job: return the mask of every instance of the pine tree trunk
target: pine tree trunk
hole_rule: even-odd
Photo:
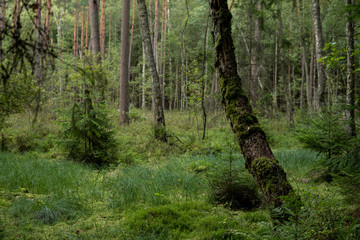
[[[84,54],[84,35],[85,19],[85,12],[83,8],[82,15],[82,19],[81,34],[81,45],[80,54],[80,58],[83,58]]]
[[[155,138],[160,140],[167,143],[167,136],[165,128],[165,120],[164,113],[161,102],[161,96],[160,79],[156,68],[156,64],[152,47],[150,34],[146,7],[145,0],[137,0],[140,18],[140,23],[142,39],[145,47],[145,52],[147,64],[149,69],[152,80],[152,93],[154,96],[154,110],[155,132]]]
[[[112,15],[110,10],[109,19],[109,27],[108,42],[108,58],[110,58],[111,53],[110,49],[111,51],[111,25],[112,21],[111,23]]]
[[[90,8],[88,7],[87,13],[86,26],[85,41],[85,49],[88,50],[88,34],[89,18],[89,14]]]
[[[234,47],[231,32],[231,14],[228,8],[226,0],[211,0],[212,15],[214,27],[213,36],[216,53],[216,62],[215,66],[218,68],[220,75],[220,85],[227,118],[230,119],[232,128],[238,139],[243,154],[245,159],[245,166],[254,177],[262,191],[265,201],[271,210],[282,205],[281,196],[290,195],[292,188],[286,178],[286,175],[283,169],[275,158],[269,146],[264,132],[260,126],[256,117],[253,113],[248,98],[242,88],[241,80],[237,73],[237,66],[235,58]],[[272,217],[281,220],[283,216],[276,216],[272,211]]]
[[[319,0],[312,0],[313,20],[314,25],[315,29],[315,33],[316,53],[317,66],[318,80],[318,84],[315,97],[314,100],[315,109],[319,112],[320,112],[325,103],[325,90],[326,80],[325,71],[325,67],[321,60],[320,60],[323,56],[323,50],[324,46],[322,34],[322,25],[320,17],[320,11]]]
[[[120,100],[119,104],[120,118],[120,125],[129,124],[129,70],[129,29],[130,7],[130,1],[128,0],[122,2],[122,14],[121,37],[121,61],[120,65],[121,69],[120,84]]]
[[[347,135],[356,137],[355,116],[355,81],[354,77],[355,63],[355,56],[353,56],[354,48],[354,23],[352,18],[350,17],[352,13],[350,9],[346,13],[347,20],[346,25],[347,52],[347,69],[346,100],[347,108],[345,112],[345,116],[348,123],[347,126]],[[346,7],[350,7],[352,4],[352,0],[345,0]]]
[[[90,40],[91,50],[94,56],[96,64],[100,64],[101,60],[100,49],[100,43],[99,24],[99,8],[98,1],[96,0],[89,0],[90,25],[91,29]]]
[[[104,60],[105,60],[105,0],[102,0],[101,14],[100,23],[100,41],[101,59]]]
[[[77,20],[78,16],[77,7],[77,1],[75,1],[74,18],[74,25],[73,42],[73,54],[76,62],[77,60],[77,54],[78,50],[77,43],[78,35],[77,37],[78,24]]]

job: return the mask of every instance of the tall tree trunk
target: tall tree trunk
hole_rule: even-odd
[[[88,33],[89,19],[89,15],[90,9],[88,6],[87,10],[88,8],[87,13],[86,27],[85,40],[85,49],[88,50]]]
[[[83,58],[84,54],[84,35],[85,19],[85,12],[83,8],[82,15],[82,19],[81,34],[81,45],[80,54],[80,58]]]
[[[291,193],[292,188],[286,178],[286,175],[283,169],[275,158],[266,139],[265,133],[260,126],[256,117],[253,113],[249,101],[242,88],[241,80],[237,73],[237,66],[235,58],[234,47],[231,32],[231,14],[228,8],[226,0],[211,0],[210,2],[214,27],[213,35],[216,53],[216,65],[220,74],[220,83],[226,115],[230,120],[232,128],[238,139],[243,154],[245,159],[245,166],[253,176],[260,187],[266,202],[270,209],[278,208],[282,205],[281,197]],[[276,216],[272,210],[272,217],[283,221],[283,216]]]
[[[202,140],[204,140],[206,136],[207,117],[205,105],[205,90],[206,82],[205,82],[207,78],[206,74],[206,70],[207,50],[207,46],[208,34],[209,24],[210,14],[207,18],[206,29],[205,28],[204,45],[203,55],[202,74],[202,80],[201,85],[202,83],[201,96],[201,105],[202,111],[203,129],[203,133]],[[229,11],[231,10],[231,6],[230,5]]]
[[[119,104],[120,116],[120,125],[129,124],[129,114],[128,116],[129,110],[129,28],[130,6],[130,1],[128,0],[122,2],[122,14],[121,37],[121,66],[120,70],[121,74],[120,79],[120,100]]]
[[[179,108],[179,94],[180,96],[179,91],[180,87],[179,86],[179,72],[178,68],[179,68],[177,61],[175,63],[175,86],[174,103],[174,108],[180,109]]]
[[[250,98],[253,104],[257,104],[256,103],[258,99],[258,92],[259,88],[258,79],[260,52],[260,47],[261,33],[260,26],[261,22],[261,18],[258,13],[257,15],[259,15],[255,17],[254,28],[254,40],[252,48],[251,61],[251,88],[250,86],[251,93]],[[257,0],[256,5],[256,10],[260,13],[262,8],[261,1]]]
[[[307,85],[307,96],[308,110],[310,113],[313,109],[313,91],[314,93],[313,87],[315,79],[314,78],[314,65],[315,51],[314,44],[310,44],[312,45],[311,48],[310,62],[309,77],[309,81]]]
[[[161,100],[161,96],[160,79],[156,68],[156,64],[152,47],[150,34],[146,7],[145,0],[137,0],[140,18],[140,23],[142,38],[145,48],[145,52],[147,63],[150,73],[152,80],[153,85],[152,86],[152,92],[154,96],[154,110],[155,132],[155,138],[165,142],[167,142],[167,136],[165,128],[165,122],[164,111],[162,107]]]
[[[110,10],[109,19],[109,27],[108,42],[108,58],[110,58],[111,52],[110,53],[111,47],[111,25],[112,21],[111,23],[112,15]]]
[[[166,20],[167,13],[166,15],[167,7],[166,5],[167,1],[165,0],[163,0],[162,9],[162,29],[161,33],[162,51],[162,62],[161,75],[162,95],[162,101],[163,109],[165,109],[165,84],[166,64],[166,59],[165,61],[166,53],[166,34],[167,28],[166,24],[167,18]]]
[[[158,63],[159,65],[158,56],[158,33],[159,17],[158,4],[159,6],[158,0],[155,0],[155,11],[154,16],[155,14],[154,27],[154,41],[153,39],[154,46],[153,48],[155,61],[156,65],[157,71],[159,71],[159,68]]]
[[[100,44],[101,56],[102,60],[105,60],[105,0],[102,0],[101,14],[100,21]]]
[[[99,25],[99,5],[97,0],[89,0],[90,24],[91,29],[90,40],[91,50],[94,56],[96,64],[100,64],[101,60],[100,51],[100,44]]]
[[[145,67],[146,63],[145,58],[146,58],[145,53],[145,47],[143,41],[142,44],[142,56],[143,60],[142,67],[142,108],[144,111],[146,106],[145,91],[146,84],[145,71]]]
[[[34,113],[35,115],[33,121],[33,125],[36,123],[38,115],[40,109],[41,95],[41,91],[43,82],[43,78],[42,53],[42,41],[41,18],[41,7],[42,3],[41,0],[37,0],[36,2],[37,6],[37,10],[35,16],[35,31],[37,35],[37,38],[35,48],[35,76],[37,80],[38,89],[37,90],[35,98],[35,104]],[[17,31],[16,29],[15,32]]]
[[[186,9],[187,13],[187,17],[185,21],[183,29],[181,33],[181,84],[183,87],[182,86],[181,110],[185,109],[183,108],[187,109],[188,105],[187,88],[187,73],[186,75],[187,69],[186,56],[185,45],[185,41],[184,37],[188,22],[189,18],[190,18],[188,4],[188,0],[185,0]]]
[[[136,0],[133,0],[133,4],[132,9],[133,7],[132,16],[132,20],[131,35],[130,40],[129,57],[129,70],[130,72],[131,60],[132,54],[133,38],[134,34],[135,18],[135,14]],[[130,82],[130,74],[128,74],[128,78]]]
[[[273,103],[275,111],[277,111],[278,107],[277,95],[278,83],[278,59],[279,54],[278,47],[278,33],[276,33],[275,36],[275,49],[274,53],[275,57],[274,70],[274,79],[273,96]]]
[[[325,103],[325,90],[326,80],[325,71],[325,67],[321,60],[320,60],[323,56],[323,50],[324,46],[322,34],[322,25],[320,17],[320,11],[319,0],[312,0],[313,21],[315,29],[315,33],[316,53],[317,66],[318,80],[318,84],[314,101],[315,109],[319,112],[320,112]]]
[[[347,9],[346,15],[347,19],[346,26],[347,51],[347,67],[346,96],[346,100],[347,108],[345,112],[345,116],[347,121],[347,134],[350,136],[356,136],[355,117],[355,81],[354,77],[355,63],[355,56],[353,55],[354,49],[354,23],[352,18],[350,17],[352,13],[350,9]],[[352,7],[352,0],[345,0],[345,7]]]
[[[0,66],[3,60],[3,53],[2,44],[4,36],[5,27],[6,19],[6,2],[5,0],[1,0],[0,15]]]
[[[77,5],[77,1],[75,1],[74,18],[74,26],[73,43],[73,53],[75,60],[76,62],[77,60],[78,54],[78,20],[77,22],[78,18]]]

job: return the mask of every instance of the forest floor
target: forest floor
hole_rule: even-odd
[[[251,210],[244,210],[248,207],[233,209],[230,203],[219,203],[216,197],[219,192],[226,192],[228,186],[241,185],[254,186],[254,182],[245,169],[244,162],[234,135],[222,112],[209,117],[206,139],[201,141],[202,133],[201,117],[177,112],[165,112],[169,136],[169,144],[158,142],[153,139],[152,119],[150,113],[133,110],[131,117],[133,121],[129,126],[116,129],[116,136],[119,147],[119,165],[98,168],[66,160],[64,156],[56,145],[58,128],[50,117],[43,115],[42,129],[49,129],[46,133],[27,130],[29,125],[25,116],[15,115],[9,121],[8,136],[13,135],[14,149],[21,149],[20,144],[27,146],[27,151],[20,153],[13,151],[0,153],[0,239],[359,239],[360,223],[355,207],[344,198],[341,189],[341,183],[335,180],[329,181],[324,169],[318,164],[321,158],[317,153],[304,149],[287,126],[284,120],[267,119],[261,122],[267,134],[275,155],[285,169],[288,178],[296,192],[300,195],[303,204],[298,206],[295,211],[289,211],[291,217],[289,222],[273,226],[268,209],[262,204]]]

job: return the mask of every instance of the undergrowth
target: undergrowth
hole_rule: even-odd
[[[290,222],[275,227],[265,206],[258,206],[250,211],[245,207],[234,208],[234,192],[241,192],[233,186],[254,187],[253,180],[246,170],[238,145],[226,119],[221,115],[209,117],[209,124],[206,139],[201,141],[201,128],[194,127],[196,120],[180,112],[167,113],[169,144],[155,141],[151,129],[152,117],[149,112],[133,111],[131,125],[115,129],[114,135],[117,140],[119,153],[117,164],[99,168],[61,159],[65,156],[56,143],[59,132],[51,117],[44,117],[44,125],[49,126],[41,137],[35,137],[29,132],[30,137],[36,139],[27,141],[33,146],[25,151],[19,151],[19,142],[13,141],[22,131],[12,129],[20,115],[13,116],[5,132],[8,139],[8,153],[0,153],[0,239],[214,239],[358,239],[360,223],[352,204],[354,200],[342,195],[342,190],[353,191],[342,187],[343,182],[337,181],[330,183],[315,181],[310,172],[319,161],[318,153],[303,149],[286,126],[286,122],[282,120],[277,122],[264,121],[265,128],[275,150],[275,155],[284,168],[292,185],[304,204],[290,213]],[[49,147],[39,148],[41,141],[49,142]],[[214,194],[220,198],[226,201],[214,200]],[[259,190],[253,189],[252,195]],[[115,117],[110,121],[117,122]]]

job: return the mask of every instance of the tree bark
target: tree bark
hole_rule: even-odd
[[[158,32],[159,18],[158,4],[159,6],[158,0],[155,0],[155,9],[154,16],[155,14],[154,27],[154,39],[153,41],[154,45],[153,49],[154,53],[154,55],[156,66],[157,71],[159,71],[158,64],[159,64],[158,57]]]
[[[36,45],[35,46],[35,76],[37,80],[38,89],[37,90],[35,97],[34,118],[32,123],[35,124],[37,120],[38,114],[40,109],[41,95],[41,91],[44,78],[43,79],[42,49],[42,43],[43,37],[42,39],[41,24],[41,9],[42,1],[40,0],[36,0],[37,8],[35,16],[35,31],[37,35]],[[15,35],[17,30],[15,28]]]
[[[85,40],[85,49],[88,50],[88,33],[89,19],[89,8],[88,6],[87,13],[86,27]]]
[[[241,80],[237,73],[237,66],[235,58],[234,47],[231,32],[231,14],[228,8],[226,0],[211,0],[210,2],[214,27],[213,36],[216,53],[216,62],[215,66],[218,68],[220,75],[220,85],[227,118],[230,119],[232,129],[236,135],[243,155],[245,159],[245,166],[253,176],[260,187],[266,202],[270,209],[282,206],[281,196],[289,195],[292,189],[286,178],[286,175],[283,169],[275,158],[266,139],[265,133],[260,126],[256,117],[253,113],[249,100],[242,89]],[[283,216],[276,216],[272,210],[272,217],[281,220]]]
[[[355,81],[354,77],[355,63],[355,56],[353,56],[354,48],[354,23],[350,16],[351,16],[351,11],[349,8],[346,13],[347,20],[346,25],[347,52],[347,70],[346,93],[346,100],[347,108],[345,112],[345,116],[347,121],[347,135],[356,137],[355,116]],[[352,0],[345,0],[346,7],[352,6]]]
[[[145,67],[146,63],[145,58],[146,58],[145,53],[145,48],[143,42],[142,43],[142,61],[143,59],[142,68],[142,108],[144,111],[146,107],[145,90],[146,83],[145,72]]]
[[[315,109],[319,112],[320,112],[325,103],[325,90],[326,80],[325,71],[325,67],[321,60],[320,60],[323,56],[323,50],[324,46],[322,34],[322,25],[320,17],[320,11],[319,0],[312,0],[313,20],[314,25],[315,29],[315,33],[316,53],[317,66],[318,80],[318,84],[314,101]]]
[[[82,19],[81,34],[81,45],[80,54],[80,58],[83,58],[84,54],[84,35],[85,19],[85,12],[83,8],[82,15]]]
[[[130,0],[124,0],[122,3],[122,14],[121,37],[121,66],[120,73],[121,71],[120,82],[120,101],[119,105],[120,115],[120,125],[129,124],[129,114],[128,116],[129,110],[129,29],[130,7]]]
[[[100,46],[99,27],[99,8],[98,1],[96,0],[89,0],[90,23],[91,31],[90,38],[91,50],[94,56],[96,64],[100,64],[101,60],[100,51]]]
[[[5,0],[1,0],[0,15],[0,64],[2,63],[3,59],[3,53],[2,44],[4,36],[5,27],[6,19],[6,2]]]
[[[101,14],[100,23],[100,44],[101,56],[102,60],[105,60],[105,0],[102,0]]]
[[[78,53],[77,55],[78,49],[78,18],[77,5],[77,1],[75,1],[74,18],[74,26],[73,43],[73,53],[75,60],[76,61],[77,61]]]
[[[145,0],[137,0],[140,18],[140,23],[142,38],[145,48],[145,52],[147,64],[149,69],[152,80],[152,91],[154,98],[154,110],[155,132],[155,138],[160,140],[167,143],[167,136],[165,128],[165,121],[164,112],[161,101],[161,96],[160,79],[156,68],[156,64],[152,47],[150,34],[146,7]]]
[[[256,16],[255,18],[254,27],[254,40],[252,49],[251,60],[251,88],[250,86],[251,93],[250,98],[253,104],[257,104],[256,103],[258,99],[258,89],[259,91],[258,77],[260,53],[260,45],[261,35],[260,24],[261,20],[260,16]],[[262,7],[261,2],[260,0],[257,0],[256,7],[257,12],[261,12]]]
[[[309,80],[307,86],[307,96],[308,110],[310,113],[313,109],[313,92],[314,78],[314,59],[315,51],[314,44],[310,44],[312,45],[311,48],[310,63],[309,76]]]

